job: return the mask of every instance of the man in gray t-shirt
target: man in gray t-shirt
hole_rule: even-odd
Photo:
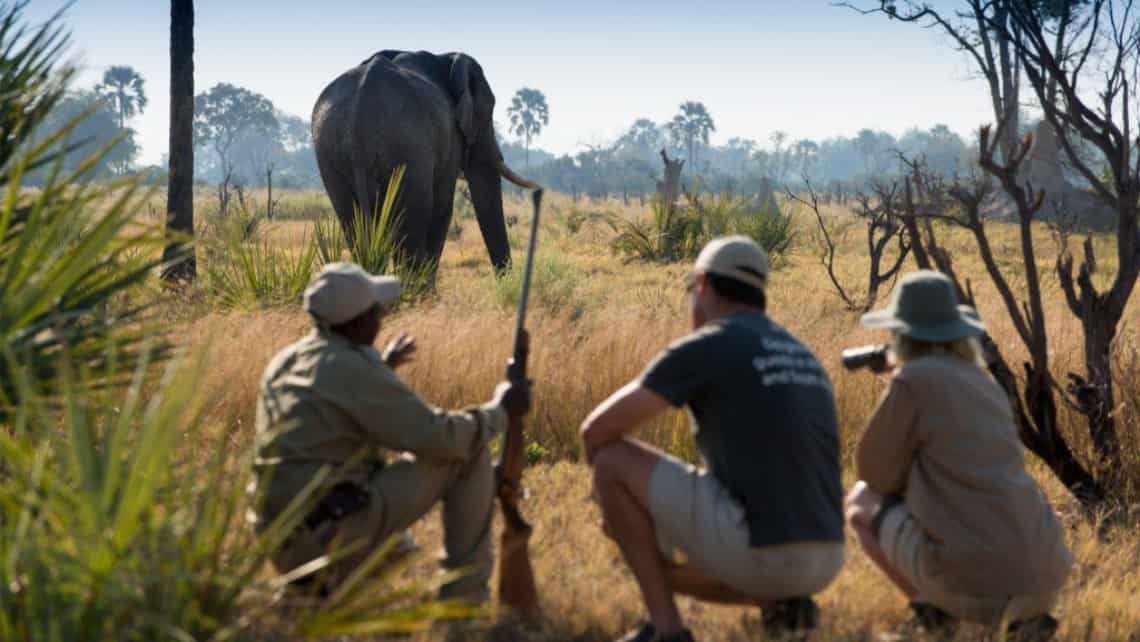
[[[828,374],[805,345],[765,315],[768,257],[753,240],[737,235],[714,240],[702,252],[687,280],[693,332],[673,343],[650,363],[642,375],[613,394],[587,418],[581,429],[587,457],[594,470],[595,492],[604,516],[606,533],[618,544],[639,585],[649,613],[649,622],[621,639],[626,642],[692,641],[675,607],[674,592],[714,602],[760,605],[764,624],[771,637],[801,634],[815,625],[819,611],[810,597],[832,582],[843,562],[843,529],[836,412]],[[636,429],[670,407],[685,407],[693,422],[696,441],[707,468],[697,469],[628,436]]]

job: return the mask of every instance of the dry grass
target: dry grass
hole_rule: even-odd
[[[613,201],[576,203],[555,194],[548,201],[540,253],[558,258],[557,284],[566,294],[545,306],[540,293],[532,317],[532,376],[537,380],[535,412],[528,425],[544,461],[529,470],[526,481],[534,496],[525,506],[536,527],[532,550],[547,616],[543,626],[527,631],[501,623],[493,639],[603,640],[642,617],[634,581],[621,565],[617,549],[596,530],[597,509],[588,501],[588,472],[576,459],[578,423],[593,406],[640,371],[653,354],[687,329],[681,277],[687,265],[624,264],[607,250],[608,227],[589,219],[574,233],[565,224],[572,209],[638,217],[642,212]],[[476,222],[466,219],[460,238],[448,242],[433,298],[386,320],[384,337],[405,330],[417,335],[421,349],[403,374],[426,399],[450,408],[484,400],[503,373],[509,348],[513,312],[498,296]],[[304,313],[293,309],[220,314],[198,306],[171,312],[191,347],[208,346],[213,369],[208,380],[210,433],[198,441],[201,456],[219,447],[249,447],[257,380],[273,353],[308,331]],[[1140,637],[1140,542],[1133,529],[1117,529],[1105,540],[1077,518],[1074,503],[1037,461],[1032,468],[1069,525],[1069,540],[1080,563],[1061,601],[1062,639],[1138,641]],[[852,442],[883,384],[871,375],[841,373],[837,360],[841,348],[881,338],[859,327],[856,315],[844,310],[828,284],[806,232],[788,262],[772,278],[770,315],[807,341],[832,373],[842,422],[845,465]],[[905,606],[851,543],[848,562],[837,581],[821,597],[829,640],[861,640],[902,620]],[[1135,324],[1140,306],[1134,299],[1117,353],[1121,377],[1119,424],[1135,477],[1140,475],[1140,338]],[[1047,294],[1047,315],[1058,372],[1080,368],[1079,324],[1067,313],[1051,269],[1052,251],[1039,251]],[[960,270],[974,279],[982,313],[997,340],[1014,360],[1021,352],[1000,303],[972,254],[972,241],[956,233],[949,239]],[[755,610],[706,606],[685,599],[683,610],[700,640],[757,640]],[[683,416],[676,412],[646,429],[647,437],[670,450],[691,457],[694,451]],[[310,235],[307,219],[268,223],[263,233],[285,247]],[[508,200],[508,214],[519,219],[510,229],[516,257],[521,257],[529,216],[526,203],[518,196]],[[863,277],[860,239],[854,233],[844,245],[843,280],[855,284]],[[1000,259],[1012,268],[1017,258],[1014,230],[998,229],[993,243]],[[1078,453],[1089,452],[1084,426],[1069,412],[1061,417]],[[434,517],[418,526],[422,544],[431,551],[439,540]],[[1102,270],[1111,269],[1109,239],[1100,239]],[[307,193],[284,196],[308,206],[315,198]],[[1055,247],[1047,233],[1041,232],[1042,249]],[[418,572],[431,570],[426,560]]]

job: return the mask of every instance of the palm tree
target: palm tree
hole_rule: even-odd
[[[141,114],[148,103],[144,89],[144,80],[141,75],[129,66],[112,66],[104,72],[103,80],[95,89],[108,102],[118,117],[118,125],[120,130],[125,129],[127,120],[137,114]]]
[[[508,110],[511,124],[510,131],[525,140],[526,166],[529,168],[529,148],[532,138],[538,135],[543,127],[549,123],[548,107],[544,94],[538,90],[524,87],[517,91]]]
[[[162,276],[165,281],[192,281],[196,275],[196,263],[193,248],[187,242],[193,235],[193,126],[194,120],[193,35],[194,15],[193,0],[171,0],[171,28],[170,35],[171,85],[167,223],[167,244],[163,253],[164,267]]]
[[[701,102],[687,101],[680,105],[680,111],[667,126],[675,141],[683,142],[687,149],[690,168],[695,168],[695,155],[697,142],[708,145],[710,132],[716,131],[715,125],[705,106]]]

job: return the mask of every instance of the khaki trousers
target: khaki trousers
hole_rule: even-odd
[[[888,509],[882,521],[878,536],[881,548],[893,567],[902,573],[919,592],[918,600],[932,604],[959,618],[992,626],[1022,620],[1049,613],[1056,604],[1059,592],[1055,590],[1032,594],[1014,595],[969,595],[947,588],[943,577],[925,565],[925,550],[930,544],[928,538],[903,502]]]
[[[773,600],[810,596],[823,590],[836,578],[844,560],[844,542],[795,541],[773,546],[752,547],[744,507],[707,471],[698,469],[667,455],[655,465],[649,483],[649,511],[654,524],[659,550],[670,564],[685,564],[747,596],[760,600]]]
[[[348,577],[371,554],[391,536],[402,532],[427,514],[442,499],[442,523],[444,535],[444,550],[440,560],[443,570],[464,572],[462,577],[443,586],[440,591],[440,598],[460,598],[475,602],[485,601],[489,597],[488,582],[493,566],[493,554],[490,536],[494,504],[494,477],[488,452],[485,447],[467,462],[454,462],[418,458],[406,453],[370,477],[366,486],[372,498],[369,507],[336,521],[325,522],[313,532],[302,526],[273,561],[279,571],[285,572],[320,556],[354,544],[361,547],[330,565],[325,574],[327,584],[334,586]]]

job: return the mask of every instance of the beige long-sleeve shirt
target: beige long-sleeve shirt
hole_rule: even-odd
[[[270,522],[304,488],[323,466],[330,466],[334,472],[341,472],[345,463],[364,450],[368,455],[353,469],[344,471],[347,478],[363,482],[388,451],[414,453],[417,457],[464,461],[492,436],[504,430],[508,421],[505,411],[499,406],[486,405],[461,412],[447,412],[429,405],[399,379],[374,348],[355,345],[333,332],[315,331],[277,354],[268,366],[261,380],[256,419],[257,449],[254,467],[256,491],[265,493],[258,523]]]
[[[975,595],[1017,595],[1051,591],[1061,586],[1073,563],[1056,516],[1034,480],[1025,470],[1022,446],[1018,438],[1010,404],[1003,390],[980,368],[955,356],[927,356],[904,364],[896,372],[856,447],[857,475],[878,493],[903,495],[907,507],[933,542],[924,561],[934,573],[945,574],[948,587]]]

